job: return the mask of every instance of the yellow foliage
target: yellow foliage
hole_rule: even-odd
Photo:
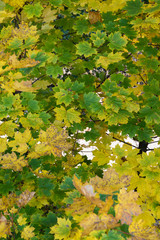
[[[51,125],[46,131],[46,132],[42,130],[40,131],[39,138],[40,143],[37,143],[35,146],[35,151],[28,156],[31,156],[31,154],[33,158],[37,156],[50,155],[51,153],[56,156],[61,157],[62,155],[62,151],[66,151],[70,149],[72,146],[72,144],[66,141],[68,136],[67,133],[64,129],[60,129],[60,130],[53,125]]]
[[[138,198],[138,193],[133,191],[127,192],[124,187],[123,189],[121,189],[119,194],[118,197],[118,201],[119,203],[115,206],[116,218],[117,220],[121,220],[121,223],[124,224],[124,223],[130,225],[132,222],[132,215],[133,215],[137,216],[142,213],[142,211],[140,207],[136,202]]]
[[[5,238],[6,239],[8,235],[12,234],[11,233],[10,229],[11,225],[3,215],[1,215],[0,220],[0,237]]]
[[[30,226],[26,226],[23,230],[21,234],[21,237],[25,239],[25,240],[29,240],[31,238],[35,236],[34,232],[33,232],[35,228]]]
[[[160,235],[157,231],[155,226],[149,227],[151,226],[146,226],[146,222],[142,219],[137,220],[136,217],[135,217],[132,223],[129,227],[129,232],[134,236],[130,239],[133,240],[144,240],[142,239],[149,240],[156,240],[160,239]]]
[[[130,181],[130,177],[125,175],[123,175],[120,179],[118,174],[114,169],[110,168],[106,170],[108,171],[104,171],[103,178],[101,178],[97,176],[93,178],[91,178],[89,183],[93,186],[96,192],[103,194],[108,194],[112,195],[113,192],[117,191],[121,188],[128,185]]]
[[[21,226],[25,225],[27,223],[26,220],[28,219],[22,216],[18,216],[20,217],[17,219],[18,224]]]
[[[28,166],[28,161],[24,159],[24,157],[17,158],[17,155],[13,152],[10,154],[8,153],[2,156],[1,155],[0,163],[2,164],[2,168],[5,169],[13,169],[15,171],[22,171],[23,169],[23,167]]]
[[[23,6],[26,1],[27,0],[3,0],[4,2],[9,4],[10,5],[14,7],[19,8],[23,7]]]

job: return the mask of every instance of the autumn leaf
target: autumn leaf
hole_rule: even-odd
[[[27,222],[26,223],[27,218],[20,216],[19,217],[17,220],[18,224],[21,226],[25,225]]]
[[[6,239],[8,235],[11,235],[11,229],[10,231],[11,224],[7,221],[6,217],[1,214],[0,221],[0,235],[1,237]]]
[[[0,164],[2,164],[2,168],[5,169],[13,169],[15,171],[22,171],[23,169],[23,167],[28,166],[28,162],[25,158],[24,160],[24,157],[17,158],[17,155],[13,152],[10,154],[8,153],[2,156],[1,155]]]
[[[94,11],[89,11],[89,13],[88,18],[90,23],[93,24],[94,24],[100,21],[101,23],[102,21],[102,20],[100,12],[96,11],[98,12]]]
[[[25,239],[26,240],[28,240],[35,236],[34,232],[35,228],[30,226],[26,226],[22,231],[21,233],[21,237]]]
[[[58,218],[57,221],[58,222],[57,225],[56,225],[52,227],[51,228],[50,234],[51,232],[51,234],[55,234],[55,239],[60,239],[58,240],[64,239],[68,239],[69,235],[70,235],[71,227],[71,222],[68,218],[67,220],[62,218]]]
[[[132,216],[137,216],[142,213],[142,211],[140,207],[136,202],[138,198],[138,193],[133,191],[127,192],[124,188],[122,189],[121,189],[119,194],[118,197],[118,201],[119,203],[115,206],[116,218],[116,219],[121,220],[122,225],[123,224],[125,223],[129,225],[132,223]]]

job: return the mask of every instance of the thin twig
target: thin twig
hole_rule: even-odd
[[[140,73],[139,75],[141,78],[144,84],[147,85],[147,84],[141,75]]]
[[[114,137],[112,137],[112,138],[121,142],[128,145],[136,148],[138,149],[140,148],[129,143]],[[108,133],[107,135],[109,135]]]

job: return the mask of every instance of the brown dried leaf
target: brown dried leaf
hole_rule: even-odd
[[[17,203],[18,207],[23,207],[24,206],[34,197],[35,193],[36,192],[31,192],[27,190],[26,190],[21,194],[20,195],[18,198]]]
[[[96,11],[89,11],[89,17],[88,15],[89,21],[91,24],[94,24],[99,21],[102,22],[102,20],[100,12],[98,11],[94,12]]]

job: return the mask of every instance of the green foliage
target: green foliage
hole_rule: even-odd
[[[148,153],[152,140],[160,137],[160,89],[159,52],[160,44],[159,37],[160,27],[159,22],[160,4],[158,0],[105,0],[35,0],[31,1],[21,0],[0,0],[0,137],[0,239],[33,240],[97,240],[143,240],[160,240],[159,226],[160,210],[159,178],[160,174],[160,149],[153,149]],[[93,160],[89,160],[79,141],[81,139],[88,141],[89,146],[95,147]],[[112,147],[115,140],[123,143],[122,148],[118,145]],[[128,141],[128,136],[135,141],[134,146]],[[79,153],[83,150],[83,156]]]

